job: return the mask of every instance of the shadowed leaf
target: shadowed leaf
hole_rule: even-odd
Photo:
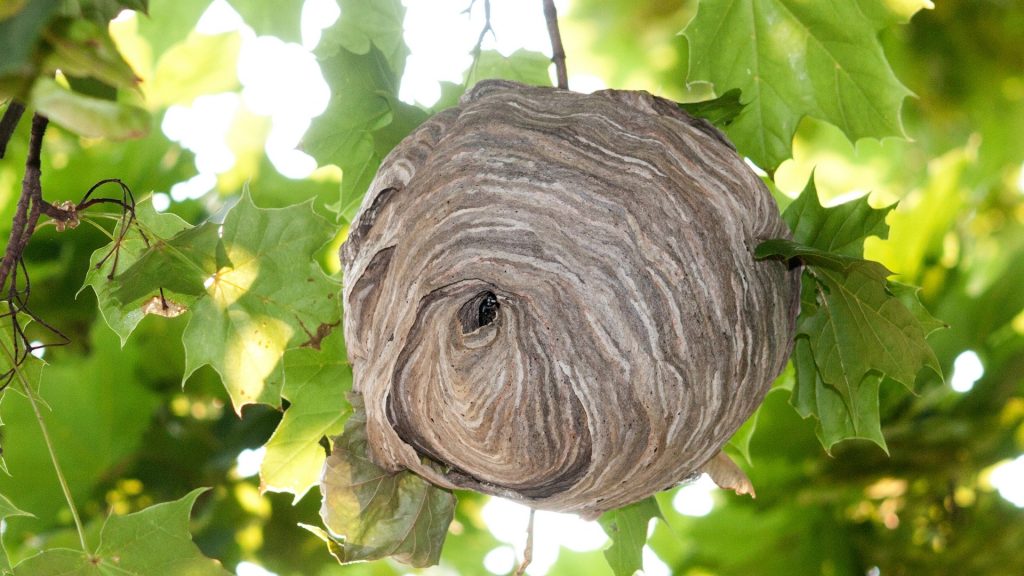
[[[129,284],[142,281],[141,268],[130,276],[121,275],[114,281],[107,279],[113,269],[115,260],[113,255],[109,256],[112,244],[95,251],[90,259],[90,266],[83,285],[78,294],[88,287],[92,288],[96,295],[100,312],[106,322],[120,337],[122,346],[146,313],[143,300],[152,290],[148,284],[139,286],[139,291],[128,289]],[[120,245],[120,253],[117,259],[118,271],[127,271],[149,249],[139,230],[145,233],[151,245],[158,245],[192,228],[178,216],[169,213],[161,214],[156,212],[148,200],[138,204],[135,210],[139,229],[129,231]],[[185,265],[183,271],[176,266],[171,270],[150,270],[150,274],[170,272],[176,280],[188,278],[192,266]],[[113,232],[116,238],[120,232],[120,226]],[[116,297],[119,292],[126,302]],[[215,235],[210,235],[208,240],[215,240]],[[171,284],[164,287],[171,291]],[[98,266],[105,256],[102,266]]]
[[[30,102],[39,112],[66,129],[79,135],[87,137],[102,137],[116,140],[141,138],[149,132],[151,119],[149,113],[144,109],[128,104],[89,96],[66,89],[53,80],[46,78],[39,78],[32,89]]]
[[[727,126],[738,116],[743,109],[743,105],[740,100],[741,94],[740,89],[731,89],[717,98],[698,102],[678,103],[679,107],[693,116],[705,119],[721,129]]]
[[[411,472],[388,473],[368,459],[365,412],[360,394],[349,394],[353,412],[346,423],[344,433],[334,439],[333,452],[327,459],[321,486],[324,497],[321,514],[325,525],[333,536],[328,537],[330,551],[343,563],[378,559],[391,556],[402,562],[419,567],[437,564],[454,511],[455,498],[449,491],[438,488]]]
[[[805,264],[801,311],[794,359],[796,378],[791,403],[803,417],[814,416],[819,420],[818,435],[826,450],[845,438],[866,438],[887,450],[879,422],[878,390],[883,374],[912,390],[917,374],[925,365],[941,376],[937,358],[924,338],[943,324],[931,317],[917,299],[915,288],[888,282],[889,271],[881,264],[862,259],[864,238],[874,235],[884,238],[889,232],[884,220],[891,207],[880,210],[871,209],[864,198],[829,209],[821,207],[812,182],[783,215],[793,232],[795,240],[774,239],[763,242],[754,249],[756,258],[777,257]]]

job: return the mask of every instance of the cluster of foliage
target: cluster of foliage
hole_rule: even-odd
[[[548,58],[540,54],[480,52],[462,84],[444,84],[440,101],[430,110],[404,103],[397,96],[406,61],[401,1],[340,0],[342,18],[325,32],[315,52],[332,95],[327,111],[309,128],[302,145],[321,164],[341,167],[342,179],[285,180],[245,137],[266,132],[265,120],[241,111],[235,121],[239,174],[222,173],[217,190],[200,201],[177,202],[161,214],[144,197],[192,176],[192,156],[153,127],[172,105],[187,105],[203,94],[237,90],[238,33],[206,35],[193,31],[209,0],[20,0],[0,7],[0,97],[53,120],[44,142],[42,190],[48,202],[77,201],[93,183],[114,176],[143,194],[131,212],[81,212],[82,227],[72,232],[43,225],[23,254],[34,316],[58,328],[72,343],[19,364],[1,398],[6,475],[0,476],[0,514],[6,522],[0,570],[17,574],[226,572],[221,568],[249,558],[281,574],[398,574],[409,570],[389,560],[341,567],[323,549],[345,562],[393,557],[419,566],[438,562],[456,572],[479,574],[484,553],[500,546],[480,518],[485,496],[459,492],[457,501],[411,474],[385,476],[366,459],[359,407],[346,398],[352,379],[341,331],[340,282],[334,254],[382,157],[405,135],[480,78],[501,77],[548,85]],[[759,500],[731,499],[705,518],[682,517],[670,507],[671,492],[607,514],[600,521],[612,541],[603,554],[563,553],[551,572],[633,574],[646,544],[679,574],[863,573],[875,565],[884,573],[989,573],[1023,566],[1021,514],[987,488],[982,471],[1024,447],[1023,323],[1024,202],[1018,189],[1024,150],[1012,143],[1024,129],[1024,68],[1015,39],[1024,14],[996,4],[955,2],[915,15],[927,1],[863,0],[838,4],[772,0],[652,2],[577,0],[563,24],[571,66],[589,67],[621,88],[649,88],[720,125],[746,157],[765,170],[794,237],[758,246],[757,257],[786,259],[804,265],[803,303],[793,361],[764,405],[729,445],[747,463]],[[231,3],[256,32],[295,41],[302,1],[259,3]],[[31,127],[23,120],[11,137],[0,167],[0,228],[14,217]],[[349,496],[327,502],[323,531],[315,488],[325,461],[324,438],[334,441],[330,467],[344,466],[353,480]],[[979,352],[988,371],[971,394],[956,396],[939,376],[967,348]],[[233,468],[239,451],[265,446],[258,484]],[[53,342],[54,331],[39,321],[24,326],[26,342]],[[819,200],[871,189],[873,196],[825,209]],[[20,336],[4,323],[0,342],[11,365]],[[356,485],[389,496],[364,507]],[[900,113],[909,92],[897,76],[917,92],[905,125]],[[124,8],[141,12],[127,23],[109,23]],[[924,338],[943,325],[928,313],[919,298],[953,327]]]

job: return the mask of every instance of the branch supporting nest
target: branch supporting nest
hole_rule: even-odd
[[[566,56],[562,42],[559,27],[556,8],[554,4],[554,0],[543,0],[545,17],[552,47],[552,61],[556,66],[557,87],[563,89],[568,89],[568,82],[566,64]]]
[[[532,562],[535,519],[535,511],[532,507],[530,510],[527,531],[527,537],[524,552],[523,560],[514,571],[513,576],[522,576]]]

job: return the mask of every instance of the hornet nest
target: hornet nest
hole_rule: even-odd
[[[588,95],[503,81],[479,82],[457,106],[435,115],[399,144],[382,163],[341,250],[344,273],[345,334],[356,392],[364,397],[371,459],[389,471],[408,469],[441,487],[475,490],[518,500],[536,508],[579,513],[587,518],[632,503],[707,470],[721,485],[749,492],[747,477],[719,450],[756,408],[790,355],[799,303],[799,272],[778,261],[755,261],[752,250],[762,239],[790,236],[767,189],[715,127],[646,92],[607,90]]]

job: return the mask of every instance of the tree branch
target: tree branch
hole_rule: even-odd
[[[554,4],[554,0],[544,0],[544,12],[552,47],[552,61],[556,66],[557,84],[558,88],[564,89],[568,89],[568,83],[566,65],[566,57],[562,43],[557,18],[557,12]]]
[[[530,511],[527,532],[527,539],[524,551],[524,556],[522,561],[516,569],[513,576],[522,576],[532,561],[534,527],[535,509],[531,508]]]
[[[0,266],[0,288],[6,285],[7,280],[15,264],[20,258],[37,224],[41,211],[42,196],[40,179],[41,175],[41,155],[42,141],[48,122],[46,117],[35,114],[32,121],[31,134],[21,193],[12,223],[11,235]],[[17,287],[12,286],[12,291]]]
[[[0,160],[5,156],[7,146],[13,134],[24,111],[24,106],[19,102],[12,100],[5,111],[3,116],[0,120]]]

